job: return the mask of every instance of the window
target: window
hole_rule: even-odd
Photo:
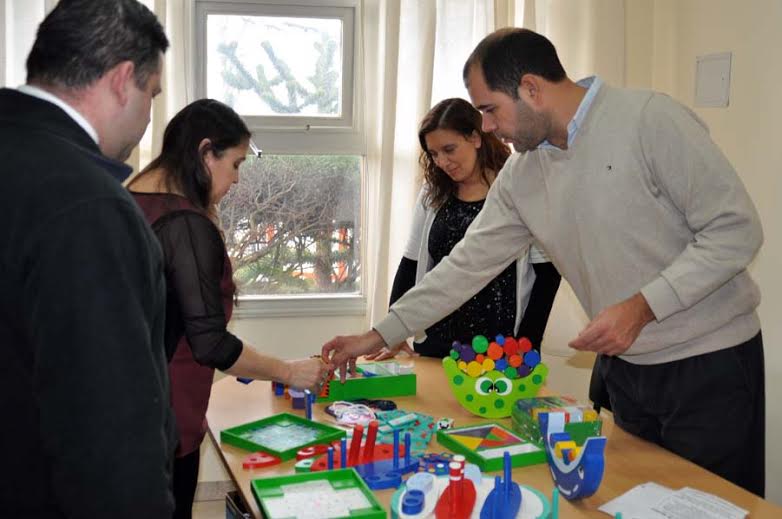
[[[196,67],[198,96],[218,99],[233,107],[245,120],[253,133],[253,142],[264,150],[262,157],[251,155],[241,168],[240,181],[221,202],[221,222],[240,295],[239,315],[261,313],[278,315],[363,313],[365,309],[361,282],[362,234],[362,195],[365,145],[357,99],[356,49],[354,20],[358,18],[358,0],[298,0],[294,6],[280,0],[196,1]],[[264,299],[258,313],[252,309],[256,299]]]
[[[252,156],[243,164],[239,182],[222,201],[220,214],[221,224],[234,270],[234,277],[242,293],[247,296],[324,293],[360,293],[360,225],[361,157],[346,155],[275,155],[258,158]]]

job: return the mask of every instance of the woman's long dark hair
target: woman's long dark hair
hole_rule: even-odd
[[[457,186],[445,172],[436,165],[427,148],[426,135],[438,129],[452,130],[467,138],[471,137],[475,131],[480,137],[482,142],[481,147],[477,149],[477,159],[483,181],[488,185],[492,184],[488,173],[498,173],[512,151],[493,134],[486,133],[481,130],[481,113],[465,100],[458,98],[450,98],[440,102],[432,108],[422,120],[418,135],[422,151],[419,161],[424,172],[424,179],[428,188],[424,202],[427,206],[437,209],[452,195],[456,194]]]
[[[168,192],[178,192],[185,196],[193,205],[211,214],[211,196],[212,179],[204,160],[205,155],[209,150],[218,158],[228,149],[237,146],[250,139],[251,133],[242,119],[232,108],[218,101],[210,99],[202,99],[189,104],[173,117],[167,126],[164,133],[161,153],[141,173],[160,168],[164,173],[164,182]],[[203,139],[209,139],[210,145],[202,149],[198,148]]]

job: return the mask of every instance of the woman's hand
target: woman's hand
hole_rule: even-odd
[[[330,370],[328,365],[319,358],[311,358],[307,359],[293,360],[286,361],[288,374],[286,378],[283,382],[290,387],[302,390],[308,389],[315,394],[319,393],[323,384],[328,380]]]
[[[406,341],[404,341],[390,348],[384,347],[377,351],[365,356],[366,360],[381,361],[391,359],[401,352],[405,353],[411,357],[421,356],[413,350]]]

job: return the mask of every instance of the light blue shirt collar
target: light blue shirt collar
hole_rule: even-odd
[[[603,82],[598,76],[590,76],[577,82],[576,84],[587,89],[587,90],[576,112],[567,127],[568,136],[567,141],[568,147],[570,147],[590,108]],[[557,148],[546,140],[539,145],[539,148]]]

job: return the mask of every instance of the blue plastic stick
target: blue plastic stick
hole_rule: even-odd
[[[411,441],[411,437],[410,432],[406,432],[404,440],[405,448],[405,466],[411,465],[410,464],[410,459]]]
[[[559,519],[558,509],[559,499],[559,489],[555,486],[552,493],[552,510],[551,519]]]
[[[341,440],[340,461],[340,468],[346,468],[347,466],[347,442],[346,438],[342,438]]]
[[[328,470],[333,470],[334,468],[334,448],[330,446],[328,447],[327,456],[327,466]]]
[[[393,465],[394,469],[398,469],[399,459],[399,430],[394,428],[393,435]]]
[[[305,390],[305,415],[307,420],[312,420],[312,409],[313,395],[309,390]]]
[[[504,453],[504,488],[505,500],[507,500],[510,495],[512,478],[511,471],[512,467],[510,454],[507,450]]]
[[[614,517],[616,518],[614,519],[622,519],[622,514],[621,512],[617,512]]]
[[[504,507],[504,502],[500,499],[502,495],[501,490],[503,484],[501,476],[495,476],[495,499],[492,508],[492,519],[500,519],[500,514],[499,510]]]

